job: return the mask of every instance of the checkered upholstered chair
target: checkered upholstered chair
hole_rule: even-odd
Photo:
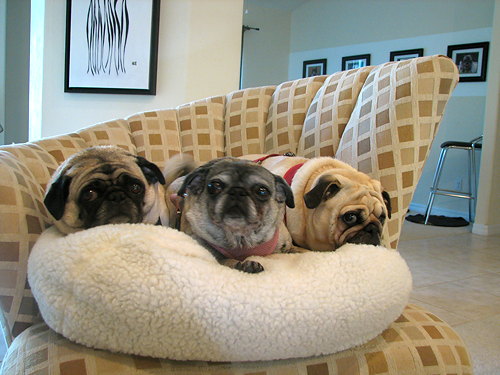
[[[9,349],[2,366],[3,374],[50,374],[73,375],[96,374],[225,374],[279,375],[308,374],[472,374],[472,365],[466,345],[449,325],[425,309],[409,304],[401,316],[381,334],[364,345],[328,356],[267,362],[230,363],[181,362],[113,353],[81,346],[55,333],[42,320],[27,281],[27,259],[34,242],[51,222],[43,204],[44,189],[51,175],[60,163],[72,154],[89,146],[113,144],[145,157],[163,167],[168,158],[179,152],[191,153],[201,162],[225,155],[237,156],[253,153],[284,153],[290,151],[302,156],[334,156],[380,180],[392,198],[393,215],[385,235],[387,245],[396,249],[403,220],[449,98],[458,80],[457,69],[451,60],[443,56],[431,56],[287,82],[280,85],[246,89],[223,96],[208,98],[175,108],[135,114],[127,118],[94,125],[76,132],[28,143],[0,147],[0,298],[2,326]]]

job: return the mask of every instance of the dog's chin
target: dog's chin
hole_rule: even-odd
[[[109,217],[102,220],[92,222],[88,227],[90,228],[109,224],[134,224],[142,222],[136,217],[125,215],[117,215],[115,216]]]
[[[224,217],[222,224],[225,228],[234,234],[240,236],[245,236],[251,233],[255,229],[255,224],[248,222],[245,217],[232,215],[228,215]]]
[[[115,224],[138,223],[141,221],[137,218],[132,217],[125,215],[117,215],[117,216],[110,218],[109,221],[110,224]]]

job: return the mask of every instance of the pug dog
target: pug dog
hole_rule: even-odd
[[[391,206],[389,194],[383,189],[380,182],[355,169],[349,165],[331,157],[321,157],[309,159],[300,157],[273,155],[248,155],[241,157],[259,163],[274,173],[283,177],[290,185],[294,195],[295,207],[286,209],[286,224],[293,240],[296,245],[315,251],[334,251],[346,243],[381,245],[386,220],[391,217]]]
[[[211,161],[197,168],[184,178],[177,193],[177,197],[180,215],[180,230],[195,238],[199,243],[210,251],[221,264],[249,273],[257,273],[264,270],[260,263],[245,259],[252,255],[267,255],[273,253],[293,251],[292,240],[283,222],[285,206],[294,208],[294,198],[290,188],[283,178],[274,174],[256,163],[231,157],[222,157]],[[175,181],[173,187],[180,182]]]
[[[44,203],[48,211],[55,220],[55,225],[63,235],[106,224],[137,223],[161,224],[169,227],[169,215],[165,200],[165,191],[164,186],[183,173],[185,165],[175,164],[175,160],[169,169],[169,173],[165,177],[157,165],[140,156],[134,155],[120,148],[112,146],[99,146],[85,149],[73,155],[58,167],[47,185]]]

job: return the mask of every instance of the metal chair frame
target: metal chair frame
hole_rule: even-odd
[[[448,196],[467,199],[469,200],[469,222],[473,222],[473,216],[475,213],[475,206],[477,191],[476,162],[475,151],[482,148],[482,142],[483,136],[476,137],[469,142],[452,141],[448,141],[441,144],[441,150],[433,180],[425,212],[425,219],[424,224],[427,225],[434,201],[436,195]],[[468,168],[468,192],[446,189],[441,189],[438,187],[446,156],[450,149],[467,150],[469,159]]]

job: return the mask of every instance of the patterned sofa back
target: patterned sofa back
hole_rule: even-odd
[[[458,81],[457,68],[450,59],[438,55],[427,57],[292,81],[280,85],[246,89],[229,94],[197,101],[176,108],[139,113],[125,118],[94,125],[76,132],[27,143],[0,147],[0,299],[2,327],[8,342],[41,318],[27,282],[27,261],[30,250],[40,234],[52,222],[43,205],[44,188],[58,165],[71,155],[89,146],[102,145],[115,145],[147,158],[162,168],[171,156],[180,152],[192,153],[201,163],[223,155],[238,156],[254,153],[284,153],[290,151],[305,157],[334,156],[380,180],[392,199],[393,215],[388,224],[387,244],[396,249],[402,223],[448,100]]]

